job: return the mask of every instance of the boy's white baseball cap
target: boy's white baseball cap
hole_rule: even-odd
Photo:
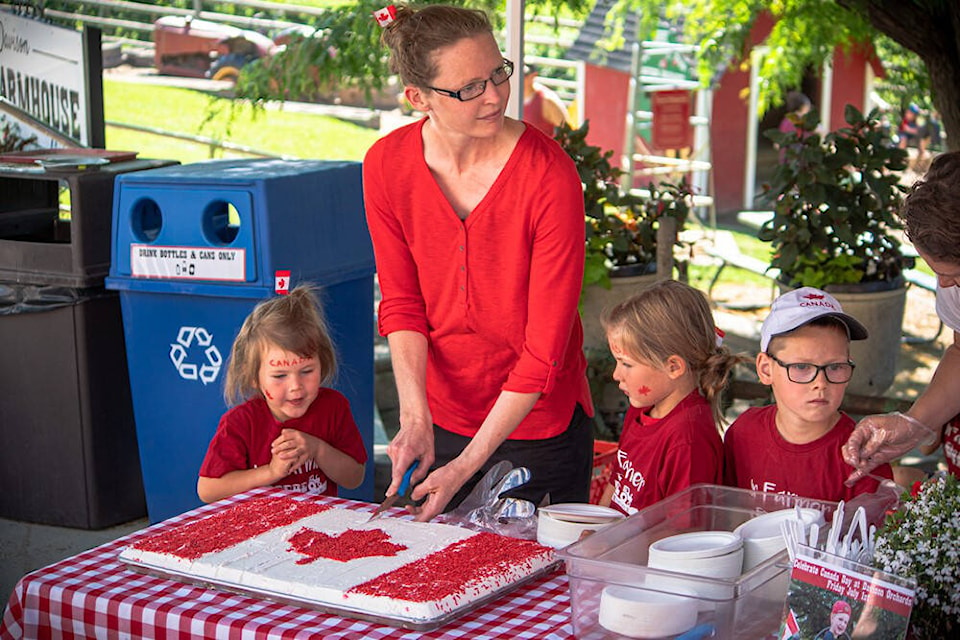
[[[840,303],[827,292],[811,287],[802,287],[783,294],[773,302],[770,313],[762,324],[760,350],[765,353],[772,337],[792,331],[820,317],[831,316],[840,320],[846,326],[850,340],[860,340],[868,338],[868,331],[859,321],[843,312]]]

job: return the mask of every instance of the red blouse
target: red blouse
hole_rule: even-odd
[[[476,433],[501,391],[542,394],[532,411],[509,437],[513,439],[543,439],[565,431],[578,401],[592,416],[592,405],[585,375],[582,329],[577,309],[583,273],[585,227],[581,184],[574,163],[556,142],[528,126],[494,184],[466,220],[461,220],[447,201],[424,160],[421,121],[396,130],[377,142],[365,156],[363,177],[366,213],[374,247],[382,298],[378,313],[380,334],[412,329],[428,338],[427,395],[434,422],[452,432],[471,437]]]

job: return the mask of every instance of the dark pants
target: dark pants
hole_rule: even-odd
[[[566,431],[552,438],[536,440],[505,440],[483,466],[457,493],[446,508],[447,512],[459,505],[491,467],[500,461],[508,460],[516,467],[527,467],[531,472],[531,478],[529,482],[511,491],[507,495],[528,500],[537,505],[548,495],[550,504],[569,502],[588,502],[593,460],[593,421],[577,403],[572,419]],[[434,424],[436,467],[445,465],[459,455],[470,442],[471,438],[449,432]]]

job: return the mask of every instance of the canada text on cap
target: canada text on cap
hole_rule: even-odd
[[[811,287],[802,287],[783,294],[774,301],[769,314],[762,325],[760,347],[762,352],[766,352],[771,338],[794,330],[820,317],[835,317],[845,324],[850,340],[860,340],[868,338],[868,332],[864,325],[850,315],[843,313],[840,303],[827,292]]]

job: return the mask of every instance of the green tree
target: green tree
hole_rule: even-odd
[[[928,77],[933,106],[940,110],[950,149],[960,149],[960,42],[960,3],[955,0],[683,0],[664,6],[663,0],[618,0],[611,12],[613,16],[632,11],[640,12],[642,33],[648,33],[664,11],[674,17],[686,14],[683,22],[686,35],[701,46],[700,74],[703,81],[710,81],[722,70],[745,59],[751,29],[760,15],[767,12],[777,20],[765,43],[770,51],[760,71],[762,78],[759,100],[762,109],[778,103],[787,90],[797,87],[808,68],[819,68],[837,47],[848,50],[885,37],[921,59]],[[918,87],[923,88],[926,78],[915,78]]]
[[[386,87],[391,75],[388,65],[388,51],[380,42],[380,28],[372,15],[387,4],[389,0],[355,0],[325,12],[310,25],[316,28],[315,36],[297,38],[282,52],[269,60],[262,60],[244,69],[237,86],[237,96],[258,103],[266,100],[303,98],[332,87],[363,87],[370,98],[372,92]],[[416,0],[412,5],[455,4],[485,10],[497,26],[502,19],[505,0]],[[591,0],[535,0],[527,2],[528,8],[537,7],[555,17],[562,9],[582,16],[589,8]]]

